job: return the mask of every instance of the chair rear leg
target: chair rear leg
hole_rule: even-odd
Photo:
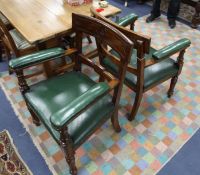
[[[6,57],[8,61],[10,61],[12,56],[11,55],[10,50],[6,47],[4,47]]]
[[[128,117],[128,120],[131,121],[134,119],[137,113],[142,99],[143,93],[141,92],[137,92],[136,95],[134,103],[132,109],[131,113]]]
[[[5,54],[8,61],[9,62],[10,61],[12,56],[11,55],[10,50],[6,47],[4,47]],[[9,74],[10,76],[13,72],[13,70],[12,70],[8,67]]]
[[[99,77],[99,82],[101,82],[105,81],[105,78],[102,76]]]
[[[124,84],[120,84],[120,86],[118,86],[118,87],[114,89],[113,99],[112,100],[115,105],[115,108],[113,113],[111,117],[111,121],[114,128],[116,132],[120,132],[121,131],[121,127],[120,126],[118,117],[119,105],[120,98],[123,85]]]
[[[31,114],[33,122],[36,126],[40,126],[40,124],[41,124],[39,119],[36,115],[29,106],[28,109]]]
[[[116,132],[120,132],[121,130],[121,129],[118,118],[118,110],[116,110],[111,117],[111,121],[114,128]]]
[[[91,45],[92,41],[89,35],[86,35],[88,42],[89,43],[90,43]]]
[[[170,87],[167,94],[168,95],[168,99],[169,98],[173,95],[175,86],[177,82],[178,78],[178,76],[174,76],[171,80]]]

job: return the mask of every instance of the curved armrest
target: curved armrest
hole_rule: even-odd
[[[64,55],[65,51],[64,49],[60,48],[51,48],[53,49],[48,49],[41,51],[35,52],[35,53],[24,56],[18,58],[12,59],[9,63],[10,68],[15,69],[23,68],[34,65],[37,63],[43,62],[46,61],[53,59],[55,59],[55,57],[59,57]]]
[[[125,27],[135,22],[138,18],[138,16],[136,14],[132,13],[126,16],[116,20],[115,23],[121,26]]]
[[[61,128],[72,120],[79,114],[84,110],[91,104],[107,93],[109,91],[109,87],[107,83],[103,82],[100,82],[92,87],[87,91],[83,94],[74,100],[69,104],[62,109],[51,115],[50,120],[53,126],[57,129]]]
[[[155,52],[154,52],[152,56],[157,60],[162,60],[174,54],[183,50],[184,49],[185,49],[190,46],[191,43],[189,39],[185,38],[183,39],[181,39],[161,49]]]

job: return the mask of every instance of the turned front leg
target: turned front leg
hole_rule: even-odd
[[[73,175],[77,175],[77,169],[75,163],[75,151],[73,147],[73,142],[68,132],[68,128],[66,127],[64,127],[60,132],[60,144],[64,153],[65,153],[65,157],[70,169],[70,173]]]

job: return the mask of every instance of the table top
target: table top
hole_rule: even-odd
[[[63,3],[63,0],[0,0],[0,11],[4,14],[16,29],[26,38],[29,43],[33,43],[53,37],[63,32],[71,31],[72,25],[72,13],[77,13],[89,16],[91,15],[90,10],[92,4],[86,4],[79,6],[71,6],[67,3]],[[109,16],[114,15],[121,12],[119,8],[110,5],[100,13],[104,16]]]

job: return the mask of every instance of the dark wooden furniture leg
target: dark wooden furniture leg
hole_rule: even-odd
[[[92,42],[92,40],[89,35],[86,35],[88,42],[90,45]]]
[[[61,149],[62,147],[64,154],[65,152],[65,158],[68,164],[70,169],[70,173],[73,175],[77,175],[77,169],[75,163],[75,151],[73,147],[73,142],[68,133],[67,127],[65,127],[65,128],[58,132],[60,132],[60,141]]]
[[[40,126],[40,124],[41,124],[39,119],[28,105],[27,104],[28,109],[31,114],[33,122],[36,126]]]
[[[142,99],[143,93],[144,92],[137,92],[136,95],[134,103],[132,109],[131,113],[128,117],[129,122],[130,121],[134,120],[135,117],[137,113]]]
[[[169,98],[173,95],[175,86],[177,82],[178,78],[178,76],[174,76],[171,80],[170,87],[167,94],[168,95],[168,99]]]
[[[182,50],[179,55],[177,60],[177,64],[179,68],[178,74],[176,76],[172,77],[170,87],[167,93],[167,94],[169,98],[173,95],[175,86],[178,80],[178,77],[181,73],[184,62],[184,56],[185,50]]]

